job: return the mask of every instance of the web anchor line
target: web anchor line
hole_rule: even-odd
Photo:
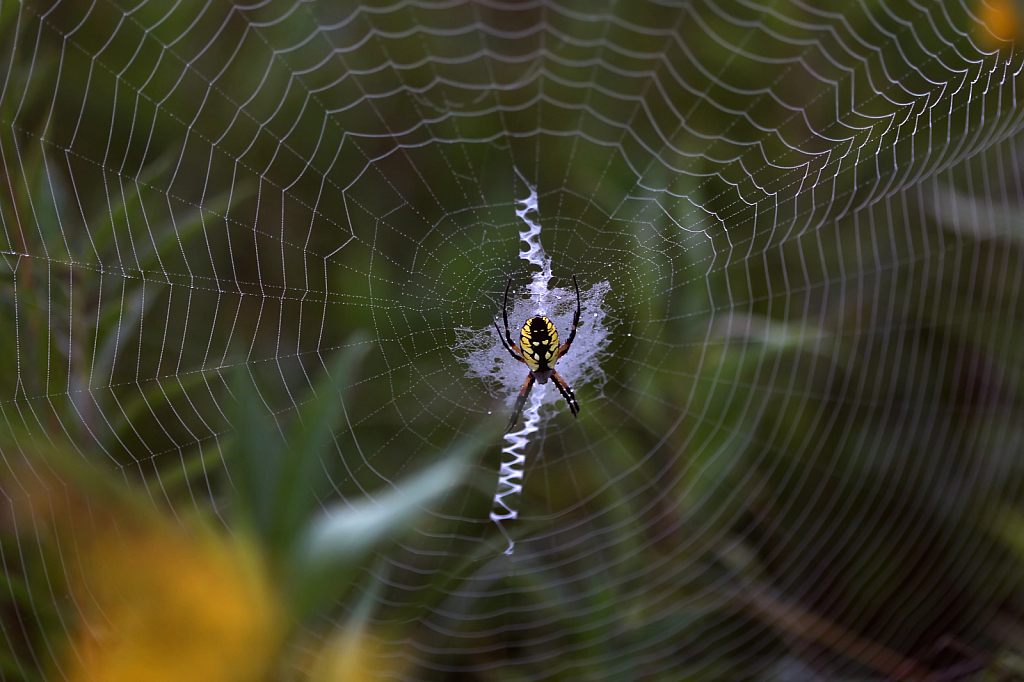
[[[504,553],[508,555],[513,554],[515,544],[505,527],[503,522],[518,518],[517,498],[521,495],[526,455],[525,451],[530,435],[538,431],[539,413],[547,387],[543,385],[536,385],[531,395],[529,407],[524,410],[525,423],[522,429],[503,436],[508,443],[502,450],[504,457],[500,468],[497,487],[490,516],[508,542],[508,546]],[[546,256],[540,243],[541,226],[538,220],[538,195],[535,187],[529,184],[516,168],[517,173],[529,189],[529,197],[517,201],[516,217],[526,225],[526,229],[519,232],[520,241],[526,246],[521,247],[519,255],[521,259],[538,268],[534,273],[529,287],[531,300],[538,302],[537,314],[544,314],[543,306],[552,276],[550,259]]]

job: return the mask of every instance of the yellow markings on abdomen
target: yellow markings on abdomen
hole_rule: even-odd
[[[536,316],[529,319],[523,326],[520,333],[520,346],[527,364],[531,371],[550,369],[557,359],[558,339],[557,331],[550,319],[545,316]]]

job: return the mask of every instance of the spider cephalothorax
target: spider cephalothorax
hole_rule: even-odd
[[[570,387],[554,368],[556,361],[567,353],[575,337],[579,321],[581,305],[578,284],[574,274],[573,279],[577,300],[577,305],[570,334],[565,343],[559,346],[557,329],[547,316],[539,315],[529,318],[522,327],[520,333],[520,344],[516,344],[512,341],[507,314],[507,299],[512,280],[508,279],[503,307],[505,333],[503,337],[495,319],[494,325],[503,344],[515,359],[526,364],[530,371],[524,382],[517,400],[506,432],[511,431],[515,426],[535,381],[543,385],[551,378],[565,399],[574,418],[579,411],[579,406]]]

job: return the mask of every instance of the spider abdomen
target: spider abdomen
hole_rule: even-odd
[[[520,345],[523,357],[538,383],[546,383],[553,373],[553,367],[558,357],[559,340],[556,328],[548,317],[539,315],[531,318],[523,325],[520,335]]]

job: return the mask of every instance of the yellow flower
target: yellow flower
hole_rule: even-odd
[[[990,48],[1009,48],[1006,43],[1017,38],[1019,33],[1018,9],[1015,5],[1015,0],[979,0],[978,9],[980,24],[976,33],[983,46]]]
[[[300,667],[310,671],[307,679],[311,682],[368,682],[379,679],[383,676],[392,677],[402,670],[401,658],[396,649],[383,645],[371,637],[367,631],[360,627],[349,625],[329,635],[318,645],[312,647],[313,656]]]
[[[114,517],[85,544],[80,573],[72,583],[72,592],[81,617],[62,671],[74,682],[153,682],[191,680],[245,682],[265,679],[274,666],[284,633],[283,614],[258,556],[241,545],[203,531],[188,533],[166,521],[136,525]],[[90,533],[76,523],[76,532]]]

